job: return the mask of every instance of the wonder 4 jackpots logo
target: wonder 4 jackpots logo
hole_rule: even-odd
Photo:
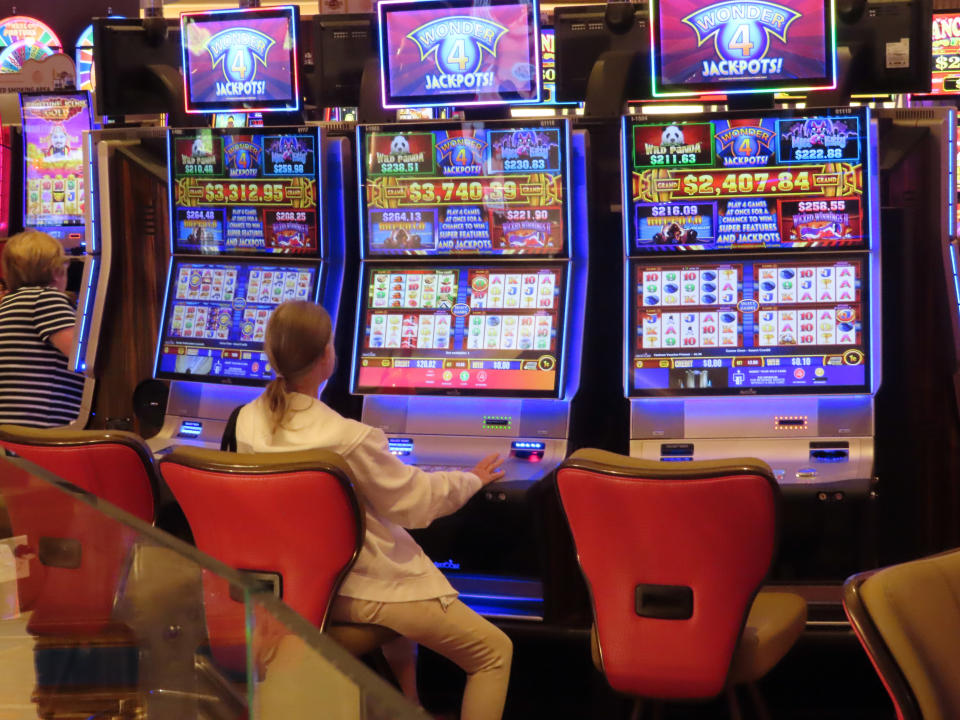
[[[206,47],[211,56],[213,69],[221,65],[225,80],[216,82],[216,93],[218,97],[238,97],[261,96],[266,94],[266,82],[256,80],[257,62],[267,67],[267,54],[276,40],[261,32],[247,28],[233,28],[217,33],[208,40]]]
[[[498,44],[508,29],[490,20],[464,16],[453,16],[432,21],[421,26],[406,36],[419,47],[421,62],[433,54],[439,74],[428,73],[425,77],[426,90],[459,91],[494,87],[496,80],[494,72],[478,72],[482,62],[484,51],[496,57]]]
[[[684,18],[682,22],[691,27],[697,35],[698,46],[713,38],[719,60],[704,60],[701,65],[704,78],[777,75],[783,72],[783,57],[767,56],[771,43],[771,38],[776,38],[786,45],[789,26],[802,15],[796,11],[778,4],[756,0],[745,2],[734,0],[710,5]]]

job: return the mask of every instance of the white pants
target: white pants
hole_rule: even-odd
[[[330,620],[338,622],[373,624],[385,626],[449,659],[466,672],[467,678],[460,720],[500,720],[504,707],[512,659],[512,642],[502,631],[457,599],[445,608],[439,599],[408,602],[378,602],[338,596],[331,609]]]

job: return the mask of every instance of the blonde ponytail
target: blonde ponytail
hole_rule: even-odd
[[[263,396],[269,412],[272,433],[283,427],[291,408],[288,383],[297,381],[304,373],[308,372],[316,361],[324,355],[332,338],[332,323],[329,315],[323,307],[307,301],[289,301],[281,304],[273,311],[267,324],[264,348],[276,376],[268,385]]]

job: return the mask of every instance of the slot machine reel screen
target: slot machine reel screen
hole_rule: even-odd
[[[866,110],[849,108],[817,113],[790,112],[706,117],[703,121],[685,122],[625,120],[623,161],[628,254],[673,253],[696,250],[721,251],[834,248],[857,249],[870,247],[869,225],[871,194],[868,142],[868,116]]]
[[[264,385],[274,376],[263,348],[267,320],[274,309],[282,302],[289,300],[318,301],[319,264],[257,260],[216,260],[175,258],[170,276],[154,375],[159,378],[253,385]]]
[[[931,94],[960,94],[960,11],[946,13],[938,12],[933,13],[932,56],[933,65]]]
[[[711,93],[725,94],[825,89],[836,87],[836,22],[833,0],[794,0],[790,2],[762,0],[651,0],[651,54],[654,95],[667,97]]]
[[[569,217],[568,126],[563,120],[519,123],[441,123],[412,126],[366,126],[359,129],[358,147],[362,147],[365,160],[360,166],[360,203],[366,257],[409,255],[451,256],[488,255],[520,256],[527,255],[562,257],[568,255]]]
[[[533,0],[382,0],[378,4],[383,108],[396,108],[411,106],[455,106],[538,102],[541,98],[538,2]]]
[[[556,397],[560,389],[566,285],[566,263],[521,264],[367,266],[358,319],[359,324],[354,359],[354,392],[384,394],[471,395],[526,397]]]
[[[860,256],[794,256],[765,259],[732,259],[728,262],[662,262],[652,258],[632,260],[630,270],[629,346],[627,350],[629,391],[632,396],[656,394],[695,395],[777,394],[835,392],[861,393],[869,390],[868,319],[868,295],[865,260]]]
[[[84,175],[82,145],[83,131],[90,129],[89,95],[85,92],[73,93],[21,93],[21,107],[24,154],[23,172],[24,184],[24,210],[23,223],[25,227],[51,227],[84,226]]]
[[[214,254],[255,253],[317,255],[321,236],[319,199],[319,137],[315,128],[222,128],[172,129],[169,138],[169,169],[174,252]]]
[[[185,104],[187,113],[221,112],[296,111],[300,106],[298,75],[297,35],[300,12],[296,6],[277,7],[181,14],[181,27]]]

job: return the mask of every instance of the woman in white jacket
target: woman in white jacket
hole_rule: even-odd
[[[386,436],[378,429],[341,416],[318,399],[319,389],[334,370],[335,358],[330,317],[322,307],[302,300],[283,303],[271,315],[266,330],[265,349],[276,376],[262,395],[239,411],[236,432],[238,452],[274,452],[324,448],[342,456],[353,472],[365,510],[366,532],[362,549],[330,611],[332,621],[378,624],[395,630],[403,638],[384,650],[407,696],[416,698],[414,643],[422,644],[458,664],[468,674],[461,712],[461,720],[498,720],[502,716],[512,660],[512,643],[504,633],[458,600],[455,590],[404,528],[426,528],[433,519],[453,513],[483,486],[503,476],[498,455],[487,456],[469,472],[427,472],[405,464],[389,452]]]

